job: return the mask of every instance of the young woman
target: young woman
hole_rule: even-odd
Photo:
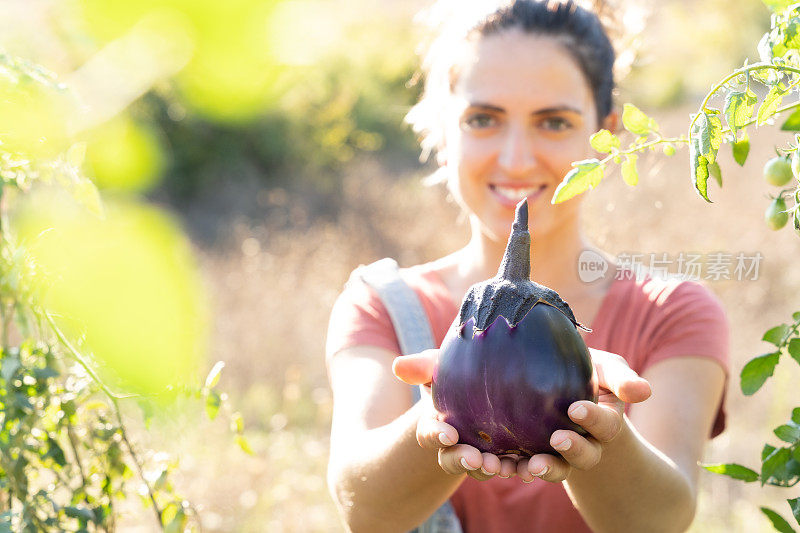
[[[592,332],[584,334],[602,389],[600,402],[575,402],[567,413],[589,433],[585,437],[564,429],[554,432],[550,442],[560,455],[541,454],[528,458],[494,456],[458,442],[457,430],[437,419],[429,394],[413,404],[410,388],[392,373],[410,383],[429,383],[437,349],[397,358],[399,346],[387,312],[376,293],[354,276],[335,304],[330,321],[326,359],[334,398],[328,483],[346,526],[354,532],[409,531],[425,521],[443,502],[450,501],[464,532],[550,531],[555,532],[685,531],[694,518],[699,464],[705,443],[723,428],[722,398],[727,366],[727,321],[718,301],[700,284],[614,275],[614,264],[604,280],[584,284],[577,273],[578,256],[585,250],[599,251],[581,235],[580,197],[556,206],[549,202],[572,161],[593,157],[587,138],[600,128],[615,130],[617,115],[612,108],[614,50],[597,14],[567,1],[518,0],[465,23],[464,16],[443,28],[426,59],[426,84],[423,99],[409,116],[426,149],[434,151],[450,192],[468,216],[472,238],[462,249],[435,261],[400,271],[422,303],[439,346],[469,287],[496,274],[512,224],[515,204],[527,196],[532,240],[532,279],[556,290]]]

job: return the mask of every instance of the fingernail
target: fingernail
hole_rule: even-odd
[[[493,476],[494,474],[485,470],[482,466],[480,469],[483,474],[489,476]]]
[[[507,479],[511,477],[512,476],[506,475],[497,474],[499,475],[497,476],[503,479]]]
[[[441,432],[438,437],[441,443],[446,446],[451,446],[454,444],[451,440],[446,434],[447,433]]]
[[[528,484],[533,482],[535,478],[533,479],[527,480],[523,479],[522,481],[524,481],[522,482]]]
[[[582,420],[587,417],[588,412],[587,407],[580,405],[572,410],[571,415],[573,419],[578,420]]]
[[[570,439],[566,439],[561,442],[554,446],[553,446],[555,450],[561,451],[565,451],[569,449],[571,445],[571,441]]]
[[[466,469],[471,471],[476,469],[477,467],[471,467],[463,456],[460,461],[461,465]]]
[[[539,471],[540,472],[533,473],[534,476],[539,477],[543,476],[548,472],[549,468],[546,466]]]

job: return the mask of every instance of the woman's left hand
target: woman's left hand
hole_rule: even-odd
[[[568,416],[587,431],[589,435],[583,436],[571,430],[557,430],[551,435],[550,443],[561,455],[539,454],[529,458],[500,457],[480,451],[466,444],[457,444],[440,451],[440,464],[463,464],[462,459],[466,460],[470,465],[480,458],[481,464],[468,474],[481,480],[490,478],[497,474],[506,477],[516,474],[525,482],[530,482],[537,477],[552,482],[560,482],[566,479],[571,469],[589,470],[599,463],[604,446],[617,436],[625,423],[623,416],[625,403],[637,403],[646,400],[651,394],[650,384],[633,371],[621,356],[600,350],[590,349],[600,391],[597,405],[590,401],[578,401],[568,407]],[[402,356],[395,359],[393,370],[397,377],[410,384],[423,384],[431,382],[435,361],[429,359],[439,351],[430,351],[412,356]],[[443,422],[431,430],[439,433]],[[430,436],[436,438],[438,434]]]

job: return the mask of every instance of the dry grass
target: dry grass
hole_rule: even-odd
[[[146,442],[173,452],[181,459],[180,489],[201,508],[205,531],[336,531],[341,530],[324,484],[331,402],[324,367],[323,353],[328,311],[353,267],[389,255],[408,265],[432,259],[458,247],[468,236],[464,225],[455,223],[457,212],[439,189],[426,189],[419,184],[420,170],[390,171],[373,161],[363,161],[341,182],[344,207],[338,216],[315,220],[307,197],[250,185],[226,192],[218,210],[226,215],[210,219],[216,230],[215,244],[198,244],[198,253],[216,315],[210,361],[221,359],[228,363],[221,386],[230,392],[232,404],[244,413],[248,436],[256,454],[250,458],[236,448],[222,421],[198,423],[200,416],[179,417],[140,437]],[[654,168],[634,190],[613,175],[589,196],[586,206],[586,232],[609,252],[760,252],[765,256],[759,280],[711,282],[710,287],[724,300],[732,325],[732,366],[727,398],[728,430],[707,448],[707,461],[735,461],[756,466],[764,440],[775,441],[770,430],[789,417],[789,408],[797,404],[798,367],[790,360],[783,361],[771,381],[751,399],[741,396],[736,377],[745,361],[765,350],[759,339],[765,329],[787,319],[799,306],[800,270],[791,268],[800,252],[800,241],[789,229],[772,234],[761,221],[768,190],[760,179],[760,168],[775,144],[787,142],[789,136],[770,133],[756,139],[747,165],[740,170],[727,153],[721,157],[726,182],[724,190],[711,187],[715,205],[707,205],[695,195],[687,178],[685,150],[672,159],[654,157],[641,166]],[[757,507],[766,504],[788,517],[787,499],[792,491],[766,490],[703,472],[698,516],[692,532],[739,532],[771,531]],[[665,131],[682,132],[689,109],[659,117]],[[195,212],[188,217],[195,228],[202,217]]]

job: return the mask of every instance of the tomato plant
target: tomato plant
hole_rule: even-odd
[[[623,180],[630,185],[638,184],[638,154],[661,147],[666,156],[674,155],[676,147],[688,147],[691,180],[698,195],[710,203],[709,181],[723,187],[722,171],[716,157],[723,145],[729,145],[736,163],[743,166],[750,152],[750,128],[769,125],[781,118],[781,131],[800,132],[800,101],[791,98],[800,95],[800,4],[787,0],[762,0],[771,11],[771,27],[758,43],[759,61],[745,64],[727,75],[710,89],[697,112],[691,115],[688,131],[680,136],[666,136],[654,120],[632,104],[623,104],[622,125],[635,139],[625,148],[619,136],[607,130],[601,130],[590,138],[591,146],[606,157],[573,162],[573,167],[556,190],[552,203],[562,202],[597,186],[610,165],[619,163]],[[707,470],[743,481],[788,488],[800,483],[800,407],[795,407],[783,424],[774,429],[774,435],[785,444],[779,448],[766,443],[762,450],[759,470],[732,463],[704,465]],[[771,199],[765,211],[765,222],[771,230],[781,230],[792,218],[794,230],[800,235],[800,135],[795,133],[794,140],[776,148],[777,156],[766,162],[762,176],[769,184],[780,187],[790,186]],[[754,358],[745,364],[740,373],[740,387],[744,395],[755,394],[772,374],[781,358],[788,356],[800,364],[800,310],[792,315],[792,320],[768,329],[762,339],[770,345],[769,352]],[[777,531],[785,533],[796,531],[781,514],[769,508],[760,507]],[[800,525],[800,497],[787,499],[793,518]],[[793,204],[787,206],[786,197]]]
[[[35,65],[0,53],[0,110],[13,112],[17,123],[0,127],[0,532],[113,531],[118,525],[120,502],[138,491],[162,531],[195,530],[198,523],[195,507],[177,493],[171,481],[175,460],[156,460],[140,452],[126,426],[122,408],[123,402],[137,404],[147,412],[156,406],[155,398],[137,394],[120,393],[99,377],[97,358],[77,340],[61,329],[60,318],[44,303],[47,286],[41,283],[42,267],[30,252],[29,243],[19,242],[9,227],[9,211],[37,185],[46,183],[65,191],[92,212],[102,214],[103,205],[93,183],[79,173],[81,148],[60,135],[55,113],[44,114],[41,109],[56,110],[69,103],[68,94],[52,75]],[[165,392],[165,397],[190,396],[205,401],[208,417],[214,418],[226,398],[216,389],[222,364],[216,364],[202,386],[186,386]],[[240,416],[231,413],[240,445],[246,449]]]

